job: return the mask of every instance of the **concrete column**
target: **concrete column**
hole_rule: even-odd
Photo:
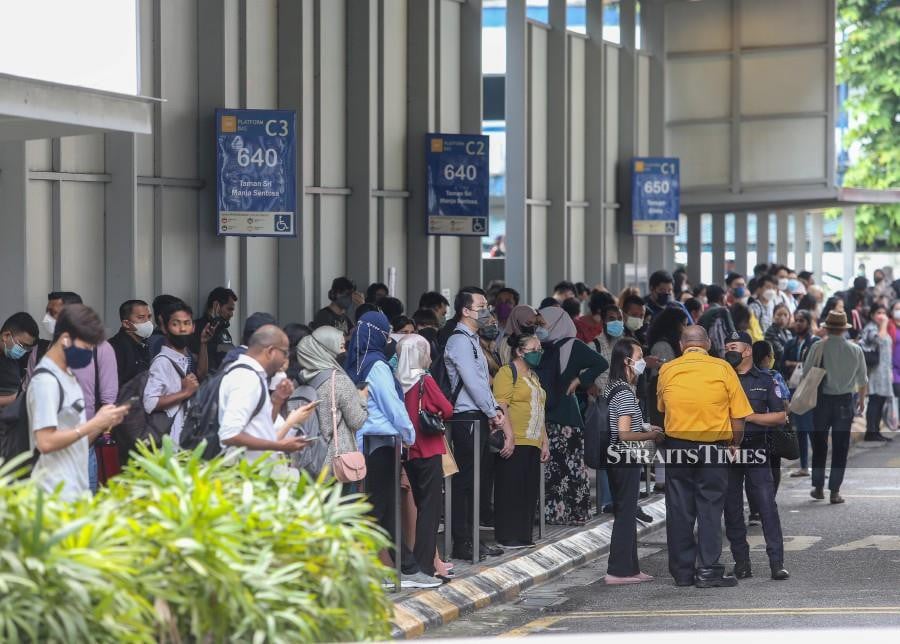
[[[550,0],[549,9],[550,30],[547,36],[547,189],[547,197],[551,203],[547,211],[547,274],[553,279],[570,276],[568,192],[568,112],[566,10],[566,0]]]
[[[810,253],[811,257],[811,266],[810,270],[814,273],[814,278],[818,283],[822,283],[823,269],[824,237],[824,215],[820,212],[810,212],[811,222]]]
[[[0,299],[0,315],[3,320],[17,311],[27,310],[28,279],[27,234],[27,205],[28,165],[26,161],[26,144],[23,140],[0,143],[0,228],[4,232],[0,237],[0,275],[3,275],[4,297]],[[37,310],[30,313],[37,314]]]
[[[618,261],[622,263],[635,261],[635,245],[631,231],[632,206],[631,201],[631,168],[630,161],[637,151],[637,67],[635,45],[636,0],[621,0],[620,7],[619,94],[619,139],[617,180],[618,192],[618,202],[622,205],[617,213]]]
[[[137,164],[135,135],[127,133],[110,133],[105,136],[105,155],[106,171],[113,176],[105,191],[105,207],[108,214],[105,218],[105,253],[106,259],[105,274],[106,290],[104,319],[108,328],[115,328],[119,319],[118,308],[122,302],[138,297],[136,282],[137,231],[136,222],[136,196]],[[151,294],[139,294],[147,298]]]
[[[798,271],[808,270],[806,258],[806,233],[807,211],[796,211],[794,214],[794,253],[795,257],[794,264],[794,268]]]
[[[599,2],[587,2],[586,7],[586,31],[588,38],[585,51],[585,75],[586,131],[585,154],[586,198],[589,204],[585,211],[585,266],[588,284],[606,281],[607,246],[616,243],[606,235],[605,188],[605,130],[603,126],[606,118],[604,88],[605,64],[604,47],[602,38],[603,22],[603,5]]]
[[[856,207],[844,207],[842,210],[842,226],[841,241],[843,273],[842,277],[845,287],[851,287],[856,274],[855,259],[856,250],[855,227],[855,221]]]
[[[465,133],[480,133],[482,125],[482,50],[481,46],[482,18],[482,0],[469,0],[460,7],[460,38],[461,44],[460,77],[460,107],[461,131]],[[462,285],[483,285],[482,251],[480,238],[462,238],[460,245],[460,277]],[[412,292],[409,297],[417,298],[421,293]]]
[[[725,252],[726,248],[725,225],[725,213],[712,213],[712,242],[711,246],[712,252],[712,275],[711,282],[721,284],[725,274]]]
[[[526,69],[527,57],[525,0],[508,0],[506,16],[506,91],[505,98],[506,120],[506,196],[506,282],[519,290],[527,302],[530,285],[527,279],[526,262],[527,257],[526,240],[526,194],[527,144],[526,140],[527,124],[526,116],[527,88]]]
[[[752,269],[748,264],[748,237],[747,216],[747,212],[738,212],[734,214],[735,236],[734,249],[735,255],[735,264],[737,272],[746,276]]]
[[[788,261],[789,243],[789,220],[790,212],[781,210],[775,212],[777,232],[776,245],[776,261],[778,264],[787,265]]]
[[[690,283],[695,284],[701,283],[702,233],[702,214],[687,214],[687,270]]]
[[[757,255],[756,264],[770,262],[769,247],[770,238],[769,233],[770,214],[768,210],[763,210],[756,213],[757,229]]]

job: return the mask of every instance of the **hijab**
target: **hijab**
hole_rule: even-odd
[[[329,370],[341,369],[335,357],[340,353],[343,340],[343,333],[337,328],[330,326],[323,326],[316,329],[312,334],[301,339],[296,348],[296,355],[300,368],[300,377],[303,382],[309,382],[321,372]]]
[[[518,305],[513,309],[508,318],[504,330],[505,336],[521,335],[523,332],[523,327],[531,326],[531,323],[539,313],[532,307],[527,305]]]
[[[427,339],[419,335],[414,334],[403,337],[397,345],[398,365],[396,375],[404,394],[417,385],[423,376],[427,374],[427,370],[431,362],[430,351],[431,347]]]
[[[577,334],[577,330],[571,317],[560,307],[548,307],[540,310],[540,314],[544,318],[548,332],[548,342],[558,343],[560,356],[560,366],[561,372],[566,370],[571,354],[573,342]]]
[[[386,316],[382,312],[373,311],[365,314],[359,320],[349,346],[345,369],[351,379],[356,384],[364,383],[374,364],[382,362],[389,367],[385,353],[390,333],[390,325]],[[402,391],[395,379],[398,393],[402,396]]]

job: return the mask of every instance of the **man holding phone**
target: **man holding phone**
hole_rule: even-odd
[[[191,347],[193,353],[198,354],[201,343],[201,336],[206,328],[210,326],[212,337],[208,344],[208,362],[210,375],[218,371],[225,357],[234,347],[233,341],[229,331],[230,322],[235,313],[238,297],[234,291],[225,287],[217,287],[210,292],[207,299],[204,316],[194,323],[194,335]]]

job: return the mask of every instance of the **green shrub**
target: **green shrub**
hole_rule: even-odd
[[[381,589],[382,579],[390,574],[377,560],[377,552],[387,544],[385,535],[365,516],[370,508],[360,498],[342,499],[339,487],[304,476],[294,483],[275,482],[269,462],[226,464],[221,460],[203,461],[199,452],[176,454],[168,439],[159,452],[144,452],[98,496],[72,505],[38,492],[31,484],[0,480],[0,638],[4,640],[29,639],[65,641],[331,641],[386,637],[391,605]]]

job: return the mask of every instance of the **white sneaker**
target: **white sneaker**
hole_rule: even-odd
[[[434,577],[429,576],[421,572],[410,575],[401,575],[401,589],[426,588],[434,588],[442,586],[442,581]]]

